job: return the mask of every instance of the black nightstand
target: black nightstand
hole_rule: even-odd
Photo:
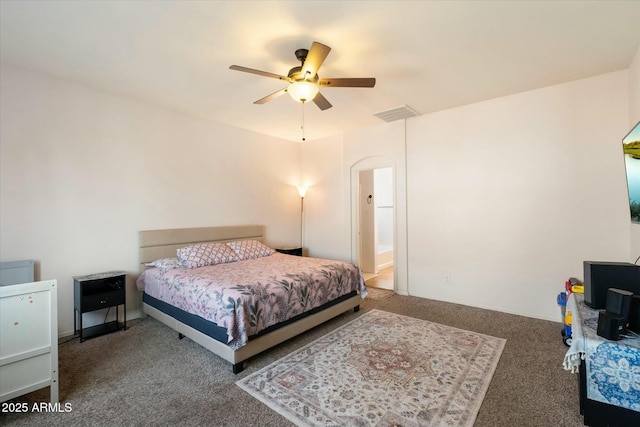
[[[120,329],[119,316],[119,305],[124,305],[123,314],[124,320],[122,329],[126,330],[126,273],[122,271],[112,271],[108,272],[74,277],[74,334],[79,334],[81,343],[86,339],[116,331]],[[116,307],[116,319],[113,321],[86,328],[82,328],[82,318],[84,313],[107,308]]]
[[[298,256],[302,256],[302,248],[280,248],[275,250],[277,251],[277,252],[285,254]]]

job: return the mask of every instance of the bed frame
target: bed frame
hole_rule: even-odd
[[[185,336],[232,364],[233,373],[237,374],[243,370],[245,360],[319,325],[351,309],[358,311],[362,296],[358,294],[325,309],[300,319],[249,341],[246,345],[236,350],[181,322],[169,315],[143,302],[142,305],[144,313],[158,320],[178,332],[180,337]],[[146,269],[145,263],[161,258],[176,257],[176,249],[194,244],[209,242],[226,242],[236,240],[254,239],[264,243],[264,225],[243,225],[241,226],[230,226],[139,231],[140,272]]]

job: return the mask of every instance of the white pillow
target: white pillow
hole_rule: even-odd
[[[155,260],[152,262],[144,264],[147,266],[159,268],[166,270],[176,269],[177,268],[182,268],[182,264],[177,257],[172,257],[170,258],[166,258]]]

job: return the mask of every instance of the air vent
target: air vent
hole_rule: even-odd
[[[406,105],[402,105],[391,109],[374,113],[374,115],[383,120],[387,122],[390,122],[402,119],[404,119],[420,115],[419,113]]]

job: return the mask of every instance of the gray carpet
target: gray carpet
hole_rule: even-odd
[[[71,405],[71,412],[49,413],[0,413],[0,426],[15,426],[292,426],[290,422],[268,408],[235,385],[235,381],[261,368],[319,337],[368,310],[375,308],[507,339],[506,345],[476,420],[475,426],[497,427],[504,426],[576,427],[583,425],[579,410],[577,378],[561,368],[566,349],[561,340],[561,324],[418,298],[395,295],[381,300],[365,299],[360,313],[345,314],[248,361],[246,370],[238,375],[231,374],[230,365],[188,339],[178,340],[177,334],[151,318],[129,322],[127,330],[80,342],[76,338],[59,345],[60,401]],[[47,402],[49,397],[47,388],[15,399],[11,402]]]

